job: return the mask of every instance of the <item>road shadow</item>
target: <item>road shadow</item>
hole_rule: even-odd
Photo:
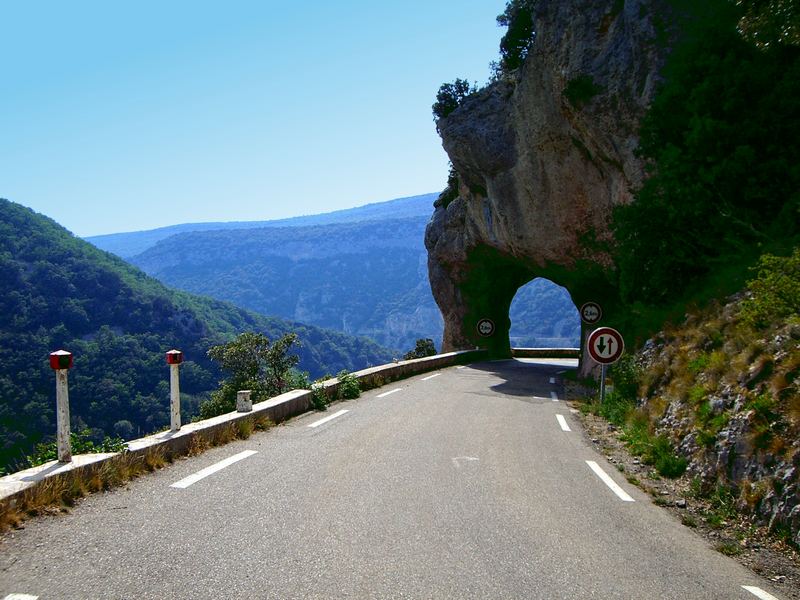
[[[506,359],[508,360],[489,361],[470,364],[467,368],[492,374],[504,381],[500,383],[490,386],[491,391],[499,394],[529,399],[533,397],[550,399],[550,392],[554,390],[554,384],[550,384],[550,378],[555,376],[559,390],[562,389],[560,372],[577,369],[577,361],[570,361],[548,362],[535,359]]]

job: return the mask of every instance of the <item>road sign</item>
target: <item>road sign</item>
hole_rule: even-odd
[[[477,322],[477,330],[480,335],[484,337],[489,337],[493,335],[495,331],[495,325],[493,321],[487,318],[483,318]]]
[[[615,329],[608,327],[601,327],[596,329],[588,336],[587,343],[587,347],[589,354],[594,361],[602,365],[615,363],[621,356],[624,350],[624,341],[621,334]]]
[[[592,302],[585,302],[580,309],[580,316],[583,322],[590,325],[598,323],[602,316],[602,311],[598,303]]]

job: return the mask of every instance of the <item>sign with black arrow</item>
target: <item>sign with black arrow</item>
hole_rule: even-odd
[[[622,335],[615,329],[608,327],[601,327],[596,329],[588,336],[587,343],[587,349],[590,356],[594,361],[602,365],[612,364],[618,361],[624,350],[624,341]]]

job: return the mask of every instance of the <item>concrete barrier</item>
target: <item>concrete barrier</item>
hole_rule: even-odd
[[[22,494],[32,492],[36,486],[55,477],[73,477],[77,475],[89,475],[96,470],[101,470],[108,461],[119,460],[123,457],[128,460],[146,456],[148,452],[158,451],[171,458],[188,454],[194,444],[213,444],[242,421],[249,420],[254,423],[261,419],[267,419],[276,424],[312,409],[312,391],[300,389],[288,392],[253,405],[250,413],[233,412],[208,419],[187,424],[176,431],[165,431],[127,442],[127,451],[121,453],[91,454],[74,456],[71,463],[63,464],[53,461],[0,478],[0,503],[15,502]],[[413,360],[405,360],[361,370],[353,373],[359,381],[362,391],[381,386],[388,382],[451,366],[473,362],[487,358],[485,350],[470,350],[442,354]],[[324,392],[332,401],[338,397],[339,380],[331,379],[323,383]]]

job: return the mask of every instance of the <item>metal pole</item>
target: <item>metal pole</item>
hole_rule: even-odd
[[[606,388],[606,365],[602,363],[601,370],[600,395],[600,403],[603,404],[605,400]]]
[[[57,425],[57,444],[58,458],[59,462],[66,463],[71,462],[72,459],[70,437],[70,422],[68,388],[68,369],[57,369],[56,374]]]
[[[180,364],[170,364],[170,387],[171,421],[171,431],[178,431],[181,427],[180,404],[179,377],[179,370]]]

